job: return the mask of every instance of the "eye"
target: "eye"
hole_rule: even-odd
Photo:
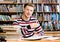
[[[34,10],[29,10],[32,12]]]

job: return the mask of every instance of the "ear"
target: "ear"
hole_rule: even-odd
[[[23,13],[24,12],[24,8],[22,8]]]

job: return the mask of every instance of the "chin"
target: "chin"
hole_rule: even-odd
[[[32,16],[27,16],[29,18]]]
[[[26,17],[30,18],[32,16],[29,15]]]

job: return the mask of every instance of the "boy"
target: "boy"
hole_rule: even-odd
[[[21,17],[20,16],[20,20],[17,20],[17,24],[22,27],[20,28],[22,35],[24,38],[25,38],[33,36],[35,33],[39,34],[40,36],[44,35],[44,33],[37,19],[32,17],[33,11],[34,13],[35,6],[33,4],[30,3],[26,4],[25,4],[23,9],[23,13]]]

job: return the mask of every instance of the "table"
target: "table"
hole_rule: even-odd
[[[33,41],[21,40],[7,40],[7,42],[60,42],[60,39],[56,40],[37,40]]]
[[[23,40],[19,39],[20,40],[16,39],[15,40],[9,39],[7,39],[7,42],[60,42],[60,39],[52,40],[42,40],[44,39],[38,40],[31,41],[27,40]],[[50,35],[55,36],[59,36],[60,34],[44,34],[47,35],[49,35],[52,36]]]

